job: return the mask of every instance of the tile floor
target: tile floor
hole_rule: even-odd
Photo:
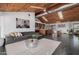
[[[63,34],[59,37],[55,37],[49,36],[45,36],[45,38],[48,38],[54,40],[63,42],[60,44],[62,44],[61,48],[63,49],[63,52],[61,52],[61,56],[62,55],[79,55],[79,37],[74,35],[71,35]],[[0,55],[5,55],[6,54],[5,47],[0,47]],[[57,51],[59,48],[56,50]],[[62,54],[63,53],[64,51],[64,54]],[[54,54],[56,54],[55,52]]]

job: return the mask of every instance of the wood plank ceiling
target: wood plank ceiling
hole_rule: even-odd
[[[34,3],[36,4],[32,3],[0,3],[0,11],[5,11],[3,12],[8,11],[17,11],[17,12],[21,11],[25,12],[24,11],[37,12],[42,11],[42,9],[37,8],[39,9],[35,8],[31,8],[31,6],[35,6],[43,8],[48,8],[49,6],[50,4],[50,6],[54,4],[55,3],[49,3],[51,4],[47,3]]]
[[[60,19],[57,13],[57,12],[45,15],[44,15],[48,21],[48,22],[45,21],[45,19],[44,21],[42,17],[39,17],[40,20],[45,23],[51,23],[62,22],[68,22],[75,21],[79,21],[79,4],[76,6],[72,7],[65,9],[67,10],[62,11],[63,13],[63,15],[64,19]]]
[[[35,15],[40,15],[38,14],[44,13],[44,9],[46,9],[46,11],[47,11],[58,8],[59,7],[65,5],[65,3],[0,3],[0,12],[35,12]],[[47,17],[48,22],[47,22],[41,17],[38,18],[39,20],[45,23],[54,23],[58,21],[62,21],[60,22],[67,21],[79,21],[79,5],[76,6],[71,8],[70,8],[64,11],[63,12],[64,19],[63,20],[59,19],[57,12],[55,13],[53,13],[45,15],[46,19]],[[36,6],[36,7],[35,8],[35,6]]]

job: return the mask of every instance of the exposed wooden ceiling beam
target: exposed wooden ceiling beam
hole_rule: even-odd
[[[53,10],[50,10],[44,13],[38,15],[35,17],[40,17],[48,14],[57,12],[68,8],[69,7],[74,6],[79,4],[77,3],[73,3],[75,4],[69,4],[61,6],[60,7]]]
[[[29,8],[41,9],[44,10],[45,8],[37,6],[30,6]]]
[[[54,4],[50,4],[52,5],[48,6],[46,10],[48,10],[46,11],[53,9],[51,8],[57,7],[55,6],[59,4],[60,3],[56,3]]]
[[[53,6],[57,5],[59,3],[48,3],[44,5],[44,8],[45,6],[47,11],[50,7],[51,10],[51,6],[53,9]],[[42,11],[40,11],[34,14],[37,15],[43,13],[44,13],[43,9]]]

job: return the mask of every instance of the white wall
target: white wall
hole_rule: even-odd
[[[33,12],[3,12],[2,14],[1,12],[0,19],[1,25],[0,23],[1,27],[1,37],[3,37],[11,32],[22,32],[35,31],[35,13]],[[30,20],[30,28],[18,29],[16,29],[16,18],[22,18],[20,19]],[[30,14],[30,16],[27,15]]]
[[[69,31],[72,27],[72,23],[70,22],[64,22],[60,23],[54,23],[49,25],[55,25],[55,27],[53,28],[56,28],[52,30],[58,31],[61,31],[63,33],[68,33],[68,29]],[[66,25],[64,27],[60,27],[57,25],[61,25],[64,24]]]
[[[74,29],[74,32],[78,30],[79,30],[79,21],[75,21],[77,22],[71,22],[74,24],[72,25]]]
[[[79,21],[75,21],[73,22],[66,22],[58,23],[48,24],[51,25],[55,25],[56,27],[55,26],[57,32],[58,31],[62,31],[63,33],[67,33],[67,29],[68,30],[72,29],[76,27],[78,28],[78,29],[75,29],[74,30],[74,31],[79,30],[79,28],[78,27],[79,27]],[[57,26],[61,24],[65,24],[65,27],[59,27]],[[78,24],[74,25],[72,25],[76,23],[78,23]]]
[[[57,23],[57,28],[56,26],[57,31],[61,31],[63,33],[68,33],[69,27],[69,23],[67,22],[65,23]],[[64,25],[62,24],[66,25],[63,27],[58,27],[58,25]]]

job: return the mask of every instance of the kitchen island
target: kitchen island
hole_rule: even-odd
[[[9,55],[52,55],[60,44],[61,42],[48,39],[44,38],[42,39],[40,39],[38,43],[38,46],[34,48],[28,48],[26,44],[26,41],[25,40],[18,42],[10,44],[8,44],[5,46],[6,50],[6,54]]]

